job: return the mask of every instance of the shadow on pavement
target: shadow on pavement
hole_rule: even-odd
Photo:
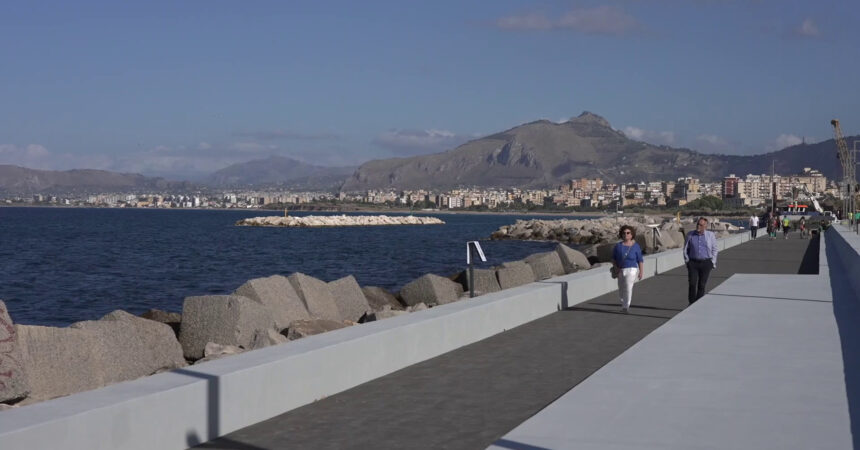
[[[814,238],[810,239],[810,242],[805,252],[798,271],[798,274],[818,274],[819,270],[819,259],[820,239],[817,234]]]
[[[860,301],[853,290],[846,271],[840,270],[829,270],[833,300],[833,308],[841,342],[846,389],[854,448],[860,448],[860,329],[857,325],[860,321]],[[839,261],[835,245],[827,245],[826,252],[829,261]]]

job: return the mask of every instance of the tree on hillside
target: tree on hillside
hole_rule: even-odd
[[[715,211],[722,210],[724,205],[722,199],[714,196],[705,196],[688,203],[684,206],[685,209],[689,209],[706,210]]]

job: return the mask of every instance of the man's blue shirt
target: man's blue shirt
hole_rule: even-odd
[[[715,234],[710,231],[706,230],[701,235],[696,231],[691,231],[687,236],[684,251],[684,255],[685,263],[692,259],[710,259],[716,269],[718,248]]]

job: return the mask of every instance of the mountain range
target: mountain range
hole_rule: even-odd
[[[212,174],[204,180],[205,185],[221,187],[234,187],[256,185],[277,185],[287,188],[318,189],[326,189],[330,190],[339,188],[343,181],[355,171],[356,167],[331,167],[317,166],[281,156],[272,156],[268,158],[231,165]]]
[[[528,123],[466,143],[449,151],[406,158],[395,158],[369,161],[358,167],[322,167],[279,156],[232,165],[210,175],[200,184],[211,187],[250,187],[277,186],[289,189],[359,191],[371,189],[450,189],[460,187],[497,187],[552,188],[575,178],[599,177],[609,182],[623,182],[669,180],[691,175],[705,181],[716,181],[732,173],[738,175],[770,173],[772,169],[779,174],[800,173],[806,166],[817,169],[830,179],[841,179],[841,166],[836,156],[836,146],[833,139],[813,144],[794,145],[771,153],[748,156],[705,154],[688,149],[654,145],[630,139],[621,132],[614,129],[606,119],[589,112],[561,123],[542,120]],[[188,189],[201,186],[132,174],[93,170],[46,171],[0,164],[0,192],[54,192]]]
[[[812,145],[801,144],[770,153],[751,156],[704,154],[688,149],[654,145],[630,139],[596,114],[586,112],[562,124],[543,120],[521,125],[508,130],[468,142],[448,152],[405,158],[370,161],[360,166],[341,188],[345,191],[394,188],[409,189],[432,187],[442,189],[470,186],[521,187],[542,188],[555,187],[571,179],[585,177],[599,177],[610,182],[669,180],[684,176],[693,176],[705,181],[716,181],[732,173],[739,175],[770,173],[773,162],[775,171],[782,174],[798,173],[805,167],[816,168],[831,179],[841,173],[833,139]]]
[[[139,174],[120,173],[101,170],[85,169],[79,169],[63,171],[39,170],[10,165],[0,165],[0,192],[28,193],[41,192],[101,192],[122,191],[132,189],[143,189],[162,190],[181,189],[189,185],[185,182],[173,182],[158,178],[146,177]]]

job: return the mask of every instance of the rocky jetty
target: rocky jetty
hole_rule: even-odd
[[[277,275],[249,280],[228,295],[186,296],[181,313],[151,310],[137,317],[119,309],[98,320],[79,322],[67,327],[14,325],[0,300],[0,410],[88,390],[193,364],[198,364],[274,345],[284,345],[293,340],[363,323],[382,320],[468,299],[469,273],[463,271],[449,276],[425,274],[406,284],[397,294],[374,286],[361,287],[353,276],[327,282],[304,274]],[[590,269],[591,265],[583,253],[559,243],[555,251],[534,254],[522,260],[474,271],[475,295],[482,295],[568,273]]]
[[[623,225],[631,225],[636,231],[636,239],[645,253],[652,254],[663,250],[681,247],[685,241],[685,232],[694,229],[695,218],[682,218],[680,222],[673,218],[666,219],[650,216],[627,216],[623,217],[607,217],[596,219],[573,220],[569,219],[553,220],[517,220],[515,224],[503,226],[491,234],[491,239],[500,240],[509,239],[555,241],[582,247],[585,254],[592,256],[602,262],[609,262],[612,247],[618,240],[618,230]],[[738,227],[715,218],[710,218],[709,227],[720,238],[739,230]]]
[[[362,216],[332,215],[334,216],[310,216],[298,217],[288,216],[282,217],[278,216],[258,217],[243,219],[236,222],[237,226],[296,227],[326,227],[359,226],[404,225],[430,225],[445,224],[442,220],[434,217],[414,216],[388,216],[384,215]]]

